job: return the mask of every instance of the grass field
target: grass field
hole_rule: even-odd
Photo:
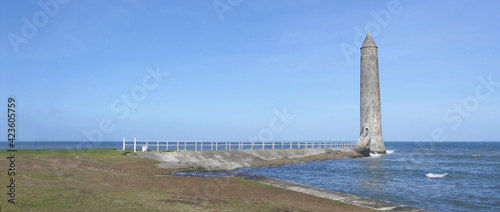
[[[7,159],[9,153],[4,150],[0,150],[0,169],[4,170],[0,175],[0,201],[1,211],[372,211],[368,209],[304,194],[234,177],[213,178],[172,176],[157,176],[155,175],[173,172],[174,170],[156,168],[155,161],[124,155],[122,151],[111,149],[89,149],[85,150],[19,150],[16,154],[16,193],[15,204],[9,203],[8,187],[10,178],[7,173],[11,162]]]

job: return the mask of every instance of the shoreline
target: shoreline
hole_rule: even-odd
[[[381,200],[373,199],[361,196],[335,191],[323,189],[298,183],[279,179],[250,174],[239,174],[234,176],[258,182],[276,187],[290,190],[310,195],[332,200],[342,202],[348,204],[355,205],[372,209],[382,211],[392,211],[415,212],[426,212],[431,210],[421,209],[403,205],[401,205]]]
[[[369,155],[369,150],[361,148],[319,148],[317,149],[265,150],[235,150],[213,151],[198,151],[164,152],[160,153],[154,152],[136,152],[133,156],[152,159],[161,162],[158,166],[159,168],[197,169],[201,172],[206,171],[229,171],[245,167],[278,166],[285,164],[296,164],[308,161],[322,161],[331,159],[359,158]],[[319,188],[293,182],[279,179],[250,174],[244,174],[238,173],[231,176],[254,181],[277,187],[332,200],[377,210],[388,211],[430,211],[422,209],[397,204],[386,201],[380,200],[334,191]]]
[[[291,182],[257,176],[215,177],[191,177],[177,176],[157,177],[158,174],[175,172],[183,169],[163,169],[155,166],[158,162],[153,160],[136,157],[125,156],[123,151],[119,151],[115,149],[90,149],[83,151],[79,151],[64,149],[24,149],[19,151],[19,163],[26,169],[18,176],[20,180],[17,189],[24,194],[16,200],[16,205],[1,205],[7,211],[49,211],[60,210],[69,211],[84,208],[95,211],[110,208],[118,210],[181,211],[318,211],[371,211],[378,207],[362,206],[355,202],[321,195],[322,189],[307,186]],[[1,176],[0,182],[8,182],[7,176]],[[0,165],[6,166],[9,161],[2,159]],[[422,210],[405,210],[409,211],[424,211]],[[315,194],[311,190],[320,192]]]
[[[201,171],[191,170],[187,171],[184,169],[179,169],[170,174],[157,175],[160,176],[180,176],[198,178],[213,178],[222,177],[220,178],[234,177],[257,182],[275,187],[289,190],[327,199],[367,208],[379,211],[392,211],[415,212],[426,212],[431,210],[422,209],[398,204],[383,200],[369,198],[367,197],[331,190],[324,189],[295,182],[275,178],[252,174],[242,173],[238,173],[232,174],[225,171],[210,172],[211,176],[203,175],[207,171]],[[185,174],[187,172],[190,173],[201,173],[202,176],[194,174]],[[184,172],[184,174],[177,175],[175,174]],[[217,175],[217,173],[222,173],[222,175]]]
[[[157,177],[158,174],[171,173],[179,169],[163,169],[156,167],[157,161],[135,157],[125,156],[123,151],[114,149],[89,149],[78,151],[71,149],[19,149],[16,161],[25,168],[18,176],[19,182],[16,186],[16,191],[24,194],[16,199],[16,204],[6,204],[1,207],[7,211],[77,211],[84,208],[90,211],[100,211],[108,209],[130,211],[283,211],[374,211],[367,208],[293,191],[238,177],[191,177],[177,176]],[[3,168],[8,165],[8,159],[1,159],[0,164]],[[7,175],[1,175],[0,182],[8,182]],[[6,201],[6,196],[2,196],[2,201]],[[1,153],[7,153],[4,149]]]

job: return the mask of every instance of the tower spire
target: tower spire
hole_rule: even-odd
[[[361,48],[368,47],[377,47],[377,46],[374,41],[370,33],[368,31],[368,33],[361,47]]]

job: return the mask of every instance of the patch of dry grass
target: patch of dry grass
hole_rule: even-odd
[[[16,205],[7,203],[6,188],[9,179],[6,173],[0,175],[0,186],[2,190],[0,200],[2,211],[371,211],[364,208],[316,197],[234,177],[218,178],[185,177],[179,176],[156,176],[154,175],[175,171],[156,168],[155,161],[128,156],[124,156],[122,151],[117,151],[112,149],[78,150],[19,150],[16,155],[16,195]],[[0,160],[0,166],[7,170],[9,163],[3,156]],[[6,151],[2,150],[0,155],[6,156]]]

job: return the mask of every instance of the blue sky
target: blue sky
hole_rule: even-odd
[[[0,67],[1,73],[0,94],[2,111],[7,111],[7,97],[14,96],[18,102],[18,141],[51,141],[120,140],[124,137],[141,139],[227,141],[271,140],[300,141],[355,141],[359,136],[359,48],[366,32],[370,31],[379,48],[383,135],[386,141],[444,140],[449,141],[499,141],[500,87],[500,21],[500,1],[418,1],[403,0],[367,1],[267,1],[263,0],[151,1],[108,1],[44,0],[27,2],[3,1],[0,9],[1,35]]]

